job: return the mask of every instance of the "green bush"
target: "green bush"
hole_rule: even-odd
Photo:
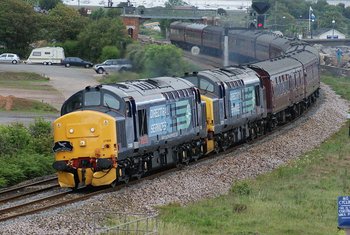
[[[133,70],[136,71],[140,72],[143,71],[144,67],[144,65],[145,55],[144,57],[145,51],[144,46],[139,43],[131,43],[133,44],[129,44],[126,49],[127,53],[126,57],[132,61],[133,66]]]
[[[9,186],[19,182],[25,180],[25,176],[22,170],[21,165],[18,165],[12,162],[13,158],[2,158],[2,163],[0,166],[0,183],[2,183],[1,187]]]
[[[234,194],[243,196],[246,195],[250,195],[252,190],[248,183],[244,181],[240,181],[240,182],[235,183],[232,188],[231,190]]]
[[[31,137],[28,131],[23,124],[17,123],[15,123],[8,126],[0,126],[0,156],[5,155],[14,155],[22,151],[23,150],[27,149],[31,139]]]
[[[144,71],[146,75],[150,77],[161,76],[171,76],[175,75],[178,76],[182,76],[186,70],[186,65],[183,59],[182,50],[173,45],[148,45],[145,49]]]
[[[25,153],[14,156],[5,156],[0,157],[2,163],[0,166],[0,187],[4,187],[12,185],[20,182],[24,180],[53,173],[54,169],[51,166],[54,160],[52,156],[48,156],[37,154],[30,154]]]
[[[0,187],[9,186],[31,178],[53,173],[54,171],[52,165],[54,158],[52,155],[52,150],[53,136],[51,124],[43,119],[36,119],[34,123],[27,128],[21,124],[17,123],[6,126],[0,126],[0,160],[2,164],[0,166]]]
[[[70,40],[66,40],[61,46],[63,47],[65,52],[65,56],[78,56],[80,51],[79,43],[78,41]]]
[[[118,47],[114,46],[106,46],[102,48],[102,52],[100,57],[99,59],[101,62],[106,60],[109,59],[115,59],[120,57],[120,49],[119,51]]]
[[[29,132],[32,137],[31,140],[31,147],[36,153],[48,155],[53,151],[51,151],[53,140],[53,135],[51,123],[42,119],[43,118],[40,118],[35,120],[34,124],[29,125]]]

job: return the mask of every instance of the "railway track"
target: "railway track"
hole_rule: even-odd
[[[7,188],[0,191],[0,203],[4,203],[10,201],[14,199],[41,192],[49,190],[60,186],[58,185],[57,180],[57,176],[55,176],[49,178],[30,183],[21,185],[19,186]]]
[[[62,192],[59,192],[49,196],[45,196],[41,198],[31,200],[1,209],[0,210],[0,222],[8,220],[17,218],[22,216],[34,214],[43,211],[53,208],[67,205],[89,199],[93,196],[101,194],[120,190],[124,188],[141,182],[145,180],[151,180],[165,174],[178,170],[177,168],[171,168],[171,169],[153,174],[143,178],[139,180],[136,179],[132,180],[127,184],[118,184],[113,188],[108,186],[104,187],[97,188],[93,188],[94,191],[91,191],[90,188],[81,188],[75,191],[71,190]],[[0,205],[6,201],[0,201]],[[18,199],[19,197],[15,198]]]

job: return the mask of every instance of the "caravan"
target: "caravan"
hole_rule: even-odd
[[[61,64],[61,61],[65,58],[64,49],[61,47],[44,47],[40,48],[37,48],[33,49],[29,57],[29,58],[24,62],[29,64],[32,63],[41,63],[45,65],[60,64]]]

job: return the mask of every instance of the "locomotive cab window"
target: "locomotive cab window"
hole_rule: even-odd
[[[110,108],[118,110],[120,109],[120,103],[118,99],[110,94],[106,93],[103,96],[103,105],[109,108]]]
[[[97,106],[101,104],[101,96],[99,91],[88,91],[90,92],[86,92],[85,95],[84,106]]]
[[[83,96],[82,92],[79,92],[68,99],[62,107],[61,114],[63,115],[74,111],[77,110],[81,109],[83,105]]]
[[[200,79],[199,82],[199,88],[202,90],[206,90],[204,91],[212,92],[213,94],[214,90],[214,84],[213,84],[207,80],[203,79]]]

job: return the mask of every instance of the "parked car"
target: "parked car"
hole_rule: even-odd
[[[93,66],[93,63],[89,62],[77,57],[66,57],[66,58],[62,60],[61,64],[65,66],[66,67],[75,66],[79,66],[87,68],[89,68]]]
[[[99,74],[115,72],[131,70],[132,68],[132,64],[130,60],[126,59],[108,59],[101,64],[97,64],[94,66],[94,70]]]
[[[17,54],[9,53],[4,53],[0,55],[0,63],[9,63],[16,64],[20,62],[20,59],[18,55]]]

